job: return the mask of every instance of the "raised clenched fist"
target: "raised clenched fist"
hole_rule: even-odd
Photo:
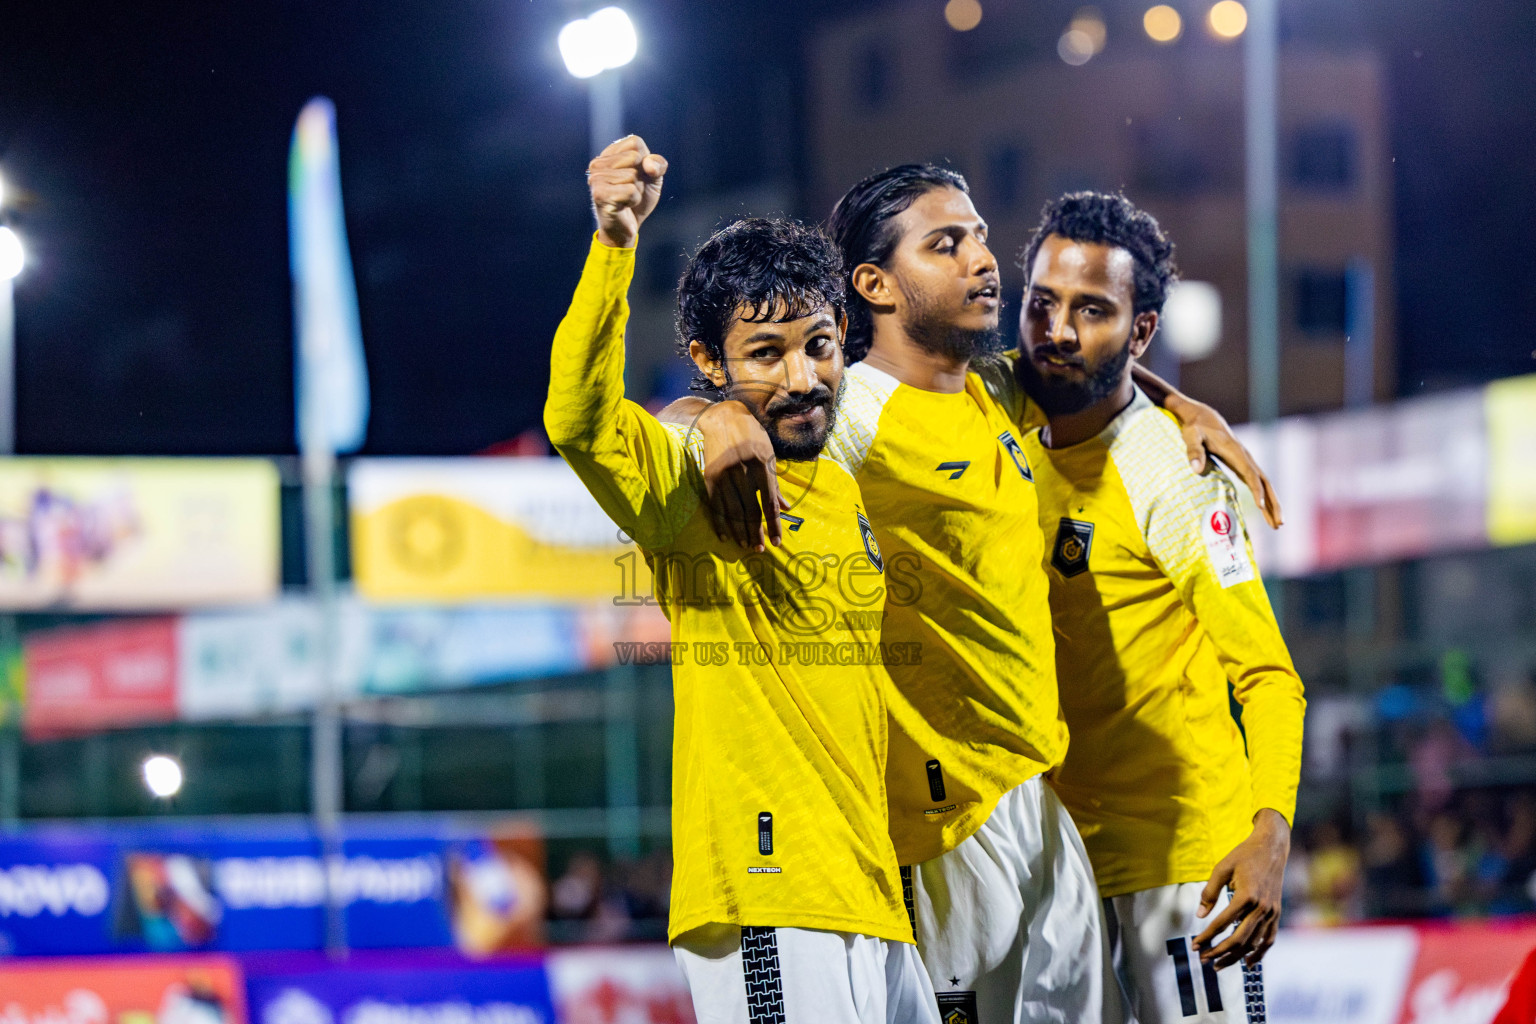
[[[599,240],[606,246],[631,249],[635,244],[640,225],[655,208],[659,200],[667,162],[664,157],[650,152],[643,140],[634,134],[612,143],[588,164],[587,178],[597,220]]]

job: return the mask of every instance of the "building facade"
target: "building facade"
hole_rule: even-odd
[[[1064,63],[1055,46],[1074,9],[993,10],[970,32],[947,28],[938,4],[913,4],[830,23],[811,43],[808,115],[811,213],[824,217],[845,187],[874,170],[909,161],[943,162],[966,175],[1002,266],[1012,319],[1024,279],[1017,261],[1046,201],[1074,188],[1119,189],[1157,216],[1174,240],[1183,278],[1214,283],[1222,297],[1221,340],[1209,357],[1182,362],[1154,342],[1152,365],[1238,422],[1247,418],[1247,315],[1242,44],[1206,38],[1195,5],[1189,5],[1182,39],[1161,47],[1147,39],[1139,24],[1142,8],[1088,13],[1101,27],[1102,50],[1079,67]],[[1394,385],[1391,169],[1380,62],[1369,52],[1301,52],[1285,49],[1280,64],[1281,413],[1335,410],[1347,400],[1390,400]]]

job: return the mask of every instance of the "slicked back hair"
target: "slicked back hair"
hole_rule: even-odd
[[[829,219],[828,230],[842,252],[847,275],[863,262],[884,267],[900,240],[893,220],[924,194],[937,188],[954,188],[968,194],[968,186],[963,176],[952,170],[932,164],[904,164],[869,176],[854,185],[838,200]],[[852,363],[866,357],[872,342],[872,318],[868,305],[852,286],[851,279],[847,285],[849,327],[844,345],[845,361]]]
[[[679,347],[686,358],[690,341],[701,341],[712,360],[724,361],[724,340],[733,322],[787,322],[808,316],[827,305],[839,319],[846,310],[844,276],[838,247],[820,230],[789,219],[750,218],[737,221],[716,232],[690,259],[679,284],[676,322]],[[700,373],[691,384],[693,389],[712,393],[718,389]]]
[[[1173,244],[1164,234],[1156,219],[1119,193],[1082,191],[1067,194],[1046,205],[1040,222],[1023,255],[1022,268],[1027,282],[1042,244],[1049,235],[1059,235],[1074,242],[1105,245],[1126,250],[1134,259],[1134,313],[1161,312],[1169,288],[1177,279]]]

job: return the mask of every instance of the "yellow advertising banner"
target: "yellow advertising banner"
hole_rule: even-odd
[[[458,459],[369,459],[353,462],[348,477],[354,580],[358,594],[375,601],[473,601],[512,597],[558,601],[610,601],[619,605],[637,605],[652,592],[649,571],[633,543],[627,542],[567,465],[558,458],[486,458]]]
[[[1489,447],[1489,466],[1488,535],[1492,544],[1503,546],[1536,542],[1536,374],[1493,382],[1487,387],[1485,397]]]
[[[280,481],[275,467],[263,459],[114,459],[0,458],[0,609],[142,610],[267,601],[276,596],[280,582]]]

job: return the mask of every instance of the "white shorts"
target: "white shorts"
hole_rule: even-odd
[[[1192,941],[1227,903],[1228,895],[1223,893],[1211,915],[1202,920],[1196,916],[1204,883],[1195,882],[1170,885],[1117,896],[1104,900],[1110,925],[1115,964],[1139,1024],[1259,1024],[1264,1020],[1262,966],[1235,965],[1219,971],[1200,963]]]
[[[1069,815],[1054,792],[1037,776],[1005,794],[982,827],[958,847],[911,870],[916,937],[946,1024],[1123,1024],[1127,1008],[1114,973],[1103,909],[1085,848]]]
[[[856,934],[806,929],[709,925],[685,933],[672,946],[689,988],[698,1024],[939,1024],[938,1012],[929,980],[913,945]]]

